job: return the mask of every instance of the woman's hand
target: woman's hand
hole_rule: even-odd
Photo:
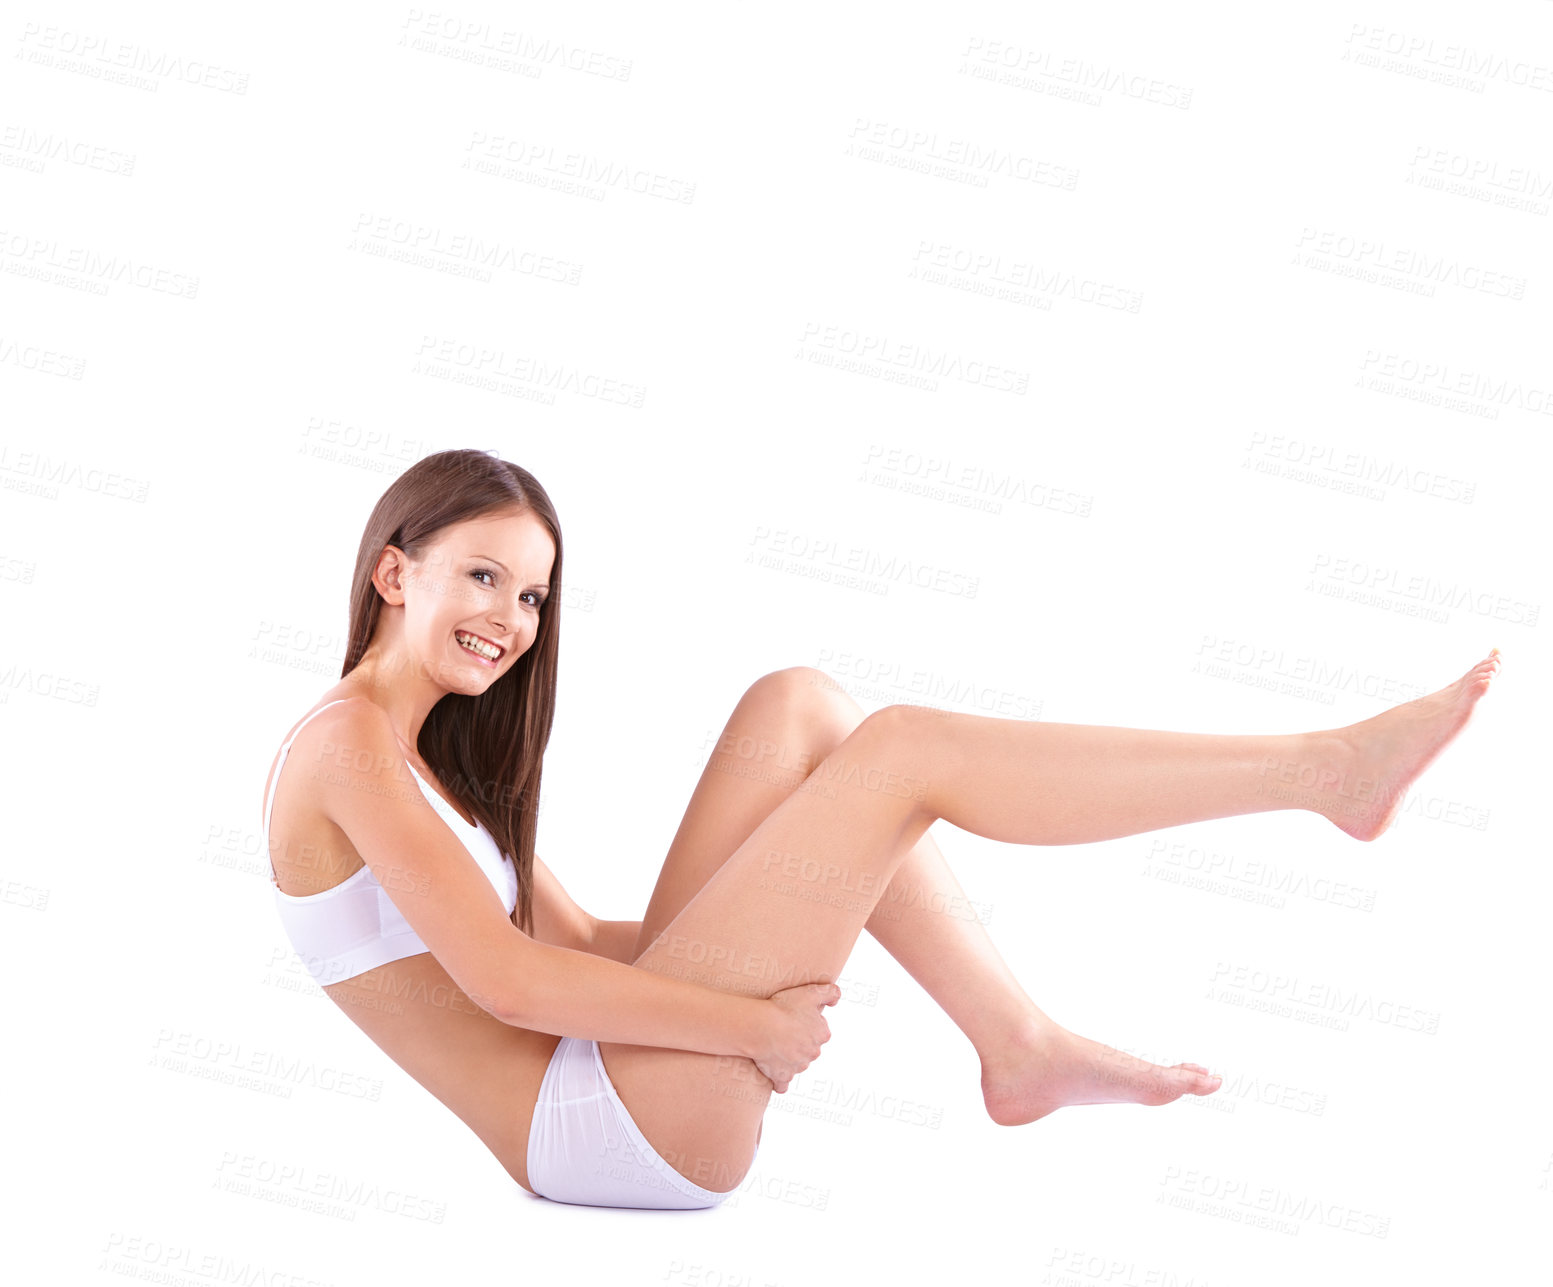
[[[819,1057],[821,1045],[830,1039],[830,1030],[822,1012],[823,1007],[835,1004],[840,998],[840,989],[835,983],[807,983],[778,991],[770,997],[772,1018],[767,1033],[767,1051],[754,1060],[758,1070],[771,1081],[776,1093],[785,1093],[792,1078]]]

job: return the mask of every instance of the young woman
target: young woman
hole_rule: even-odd
[[[1443,690],[1344,728],[1283,735],[1216,735],[1008,720],[899,704],[866,715],[821,672],[798,666],[759,678],[737,704],[691,798],[641,922],[597,920],[574,903],[534,851],[542,760],[553,716],[559,645],[563,542],[552,502],[529,472],[479,451],[448,451],[418,461],[376,503],[359,548],[351,593],[349,644],[341,679],[295,727],[272,763],[262,809],[279,913],[290,940],[328,996],[391,1057],[471,1128],[519,1184],[544,1198],[592,1205],[665,1208],[713,1207],[737,1187],[755,1159],[766,1102],[819,1055],[844,962],[865,926],[942,1005],[980,1054],[986,1110],[998,1124],[1030,1123],[1064,1105],[1127,1101],[1155,1105],[1216,1090],[1220,1080],[1198,1064],[1155,1065],[1075,1035],[1051,1021],[1018,986],[977,921],[952,913],[964,896],[928,831],[938,817],[987,838],[1023,845],[1075,845],[1236,814],[1304,808],[1364,841],[1386,830],[1412,781],[1462,728],[1499,667],[1497,650]],[[653,761],[651,731],[631,726],[599,754],[604,775]],[[773,753],[751,774],[737,750],[752,745]]]

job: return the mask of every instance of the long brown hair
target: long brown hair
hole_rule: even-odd
[[[385,545],[393,545],[415,559],[450,525],[502,511],[530,512],[547,526],[556,549],[535,641],[494,684],[477,697],[448,692],[432,707],[419,732],[416,750],[439,780],[486,828],[517,869],[518,896],[512,919],[519,928],[532,934],[532,872],[543,758],[554,716],[562,583],[562,537],[555,509],[537,478],[519,466],[479,450],[450,450],[427,456],[408,468],[381,496],[368,519],[359,548],[351,587],[348,642],[341,679],[358,665],[372,640],[384,604],[371,579]]]

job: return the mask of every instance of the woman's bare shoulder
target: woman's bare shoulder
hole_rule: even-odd
[[[270,797],[283,748],[290,747],[286,752],[288,760],[293,757],[318,762],[329,756],[352,754],[352,747],[359,749],[370,744],[380,746],[384,735],[393,736],[387,712],[360,692],[336,689],[325,694],[305,713],[293,722],[273,756],[265,786],[265,800]]]

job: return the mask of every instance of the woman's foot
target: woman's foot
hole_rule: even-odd
[[[988,1115],[1001,1126],[1031,1123],[1059,1108],[1072,1105],[1126,1102],[1156,1106],[1166,1104],[1185,1094],[1206,1095],[1217,1091],[1223,1080],[1200,1065],[1183,1063],[1170,1067],[1154,1064],[1074,1034],[1048,1021],[1011,1040],[996,1056],[983,1056],[982,1088]]]
[[[1327,791],[1317,810],[1350,836],[1367,841],[1376,839],[1392,824],[1410,785],[1461,731],[1501,665],[1497,647],[1458,680],[1435,693],[1402,704],[1369,719],[1329,733],[1339,765],[1336,787]]]

